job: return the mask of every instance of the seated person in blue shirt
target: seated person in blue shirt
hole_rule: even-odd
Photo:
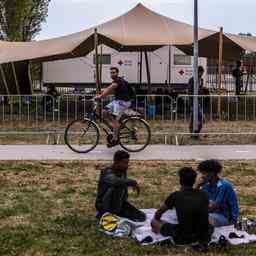
[[[200,188],[204,191],[208,193],[210,203],[209,204],[209,223],[215,227],[231,225],[236,223],[238,219],[239,213],[239,209],[237,197],[232,184],[228,181],[220,177],[219,175],[222,169],[222,165],[216,160],[208,160],[201,162],[198,166],[198,170],[202,175],[202,176],[195,188]]]

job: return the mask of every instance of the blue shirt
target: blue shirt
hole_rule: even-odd
[[[220,205],[220,209],[213,210],[209,211],[213,213],[218,213],[224,215],[229,221],[231,223],[235,224],[237,221],[239,214],[239,209],[237,197],[232,184],[226,180],[221,178],[216,184],[212,184],[208,183],[203,186],[202,189],[204,191],[208,194],[209,198],[210,201],[219,205]]]

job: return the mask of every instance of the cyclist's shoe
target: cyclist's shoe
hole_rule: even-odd
[[[107,146],[109,148],[113,147],[119,144],[117,139],[113,139],[110,141],[108,141]]]
[[[113,134],[111,133],[112,134],[108,134],[107,139],[107,143],[111,143],[113,139]]]

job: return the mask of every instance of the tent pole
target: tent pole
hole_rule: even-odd
[[[148,93],[151,94],[151,79],[149,67],[148,55],[146,51],[144,52],[145,56],[146,68],[147,75],[148,89]]]
[[[15,80],[15,82],[17,93],[18,94],[20,95],[20,89],[17,77],[15,66],[13,62],[11,64],[13,73]]]
[[[218,70],[218,94],[221,94],[221,90],[222,74],[223,57],[223,27],[220,28],[219,39],[219,53]],[[221,97],[219,97],[218,100],[218,115],[220,119],[221,117]]]
[[[7,95],[11,95],[10,94],[7,82],[5,74],[3,68],[2,64],[0,64],[0,70],[2,77],[5,87]]]
[[[142,51],[140,51],[140,60],[139,73],[140,71],[139,75],[139,79],[140,87],[142,86],[142,64],[143,58]]]
[[[168,84],[170,87],[171,81],[171,45],[169,45],[169,57],[168,72]]]
[[[223,57],[223,27],[220,28],[219,39],[219,53],[218,70],[218,89],[220,92],[221,88],[221,83],[222,73]]]
[[[99,94],[100,94],[101,91],[99,77],[99,63],[98,48],[98,36],[97,29],[95,29],[94,38],[95,53],[95,57],[96,71],[96,93]]]
[[[28,73],[30,88],[31,93],[32,95],[34,91],[33,88],[34,90],[33,85],[32,79],[31,68],[31,64],[32,66],[31,62],[28,62]],[[40,85],[40,89],[41,91],[41,86],[42,80],[41,78]],[[41,75],[42,77],[42,72]]]
[[[101,88],[99,73],[99,64],[98,47],[98,37],[97,28],[95,29],[94,38],[95,54],[96,73],[96,93],[97,95],[101,93]],[[102,122],[102,106],[103,105],[99,104],[99,113],[100,119]]]
[[[198,114],[199,109],[198,95],[199,90],[198,81],[198,57],[199,53],[198,34],[198,0],[194,0],[194,47],[193,70],[193,77],[194,81],[193,95],[194,93],[193,100],[193,133],[197,133],[198,129],[198,121],[199,112]]]
[[[103,65],[102,61],[103,53],[103,47],[101,44],[100,53],[100,79],[99,80],[101,85],[102,83],[102,71]]]

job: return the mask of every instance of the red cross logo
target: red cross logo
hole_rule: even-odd
[[[178,72],[181,76],[184,75],[185,72],[182,70],[181,70]]]

